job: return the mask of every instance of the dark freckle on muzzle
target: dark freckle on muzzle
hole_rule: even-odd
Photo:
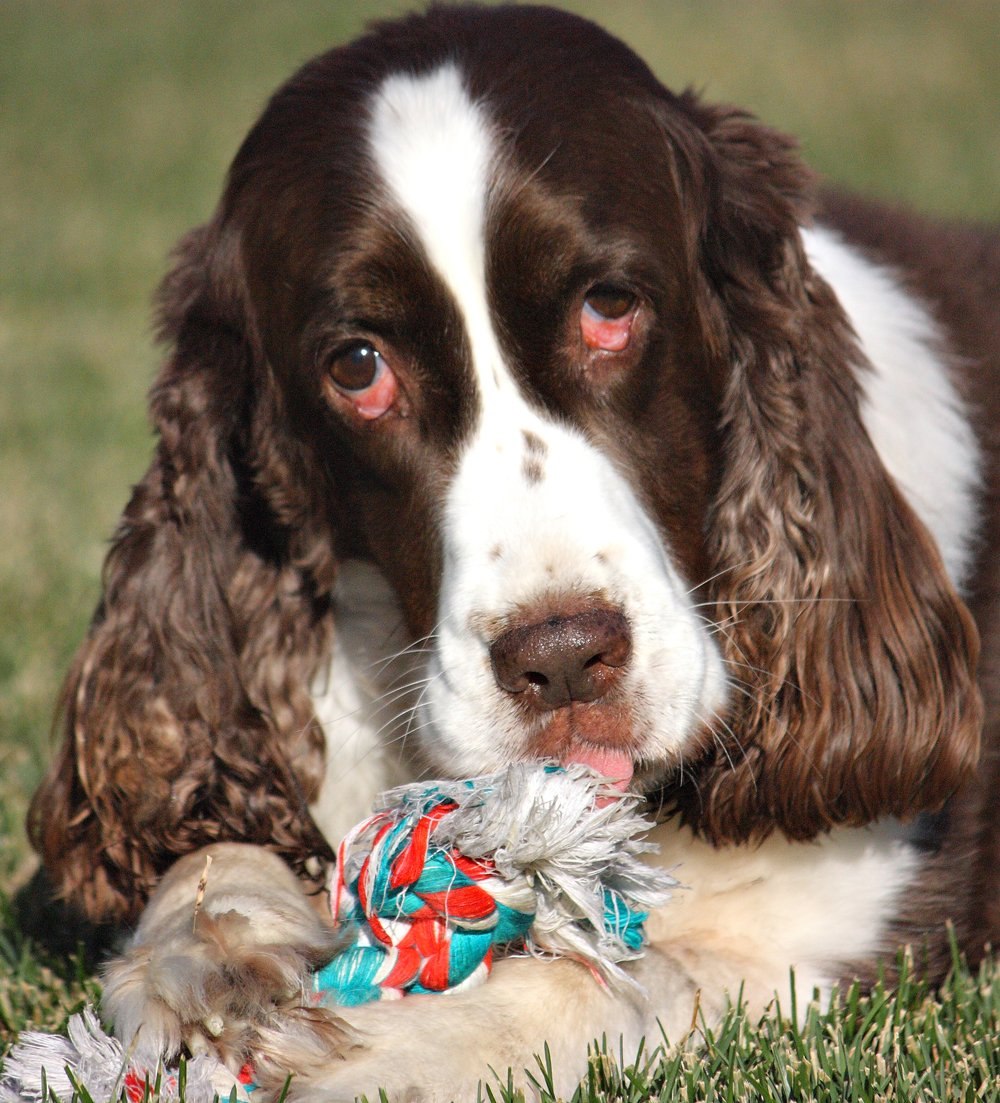
[[[526,449],[527,456],[538,458],[545,456],[548,451],[548,447],[545,442],[535,433],[530,430],[522,430],[522,434]]]
[[[544,469],[541,463],[535,459],[526,457],[522,467],[522,475],[527,483],[532,486],[537,485],[543,481],[544,477]]]
[[[522,467],[522,474],[526,482],[530,485],[536,485],[543,481],[545,474],[542,459],[548,454],[548,446],[538,435],[530,430],[522,430],[522,436],[525,447],[525,452]]]

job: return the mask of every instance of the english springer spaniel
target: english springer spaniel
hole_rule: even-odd
[[[65,745],[32,804],[31,835],[60,891],[97,918],[133,921],[151,899],[131,949],[108,973],[106,1004],[124,1037],[218,1048],[235,1062],[251,1029],[276,1083],[292,1067],[299,1098],[335,1100],[384,1087],[411,1100],[461,1097],[492,1071],[520,1073],[547,1041],[564,1086],[581,1073],[589,1040],[682,1037],[696,1000],[711,1019],[737,991],[759,1009],[795,975],[804,996],[873,969],[906,942],[935,977],[947,963],[946,920],[973,962],[1000,932],[997,538],[1000,234],[937,224],[817,188],[790,141],[739,110],[668,92],[627,48],[588,22],[551,9],[445,7],[388,24],[311,62],[275,94],[235,158],[217,213],[182,242],[160,297],[161,334],[172,350],[151,394],[157,453],[126,509],[105,566],[103,598],[64,692]],[[687,886],[650,919],[634,995],[610,992],[574,961],[508,958],[476,991],[331,1012],[281,1008],[305,965],[329,951],[330,937],[309,898],[327,874],[333,842],[369,809],[375,792],[411,777],[477,775],[534,757],[584,764],[648,798],[658,856]],[[217,856],[202,909],[216,925],[192,934],[190,913],[208,846]]]

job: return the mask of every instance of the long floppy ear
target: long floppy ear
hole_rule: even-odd
[[[288,473],[296,458],[270,455],[263,443],[270,438],[261,392],[266,389],[235,248],[214,223],[186,237],[160,293],[161,328],[173,351],[151,392],[151,412],[158,439],[153,460],[124,512],[105,563],[103,597],[62,693],[64,743],[29,810],[29,834],[59,892],[95,919],[132,919],[173,858],[208,843],[230,839],[271,845],[301,871],[316,870],[331,854],[306,810],[322,779],[324,748],[307,687],[328,645],[332,552],[313,519],[323,511],[297,498]]]
[[[710,144],[713,193],[700,248],[708,290],[705,315],[714,332],[724,332],[730,373],[723,397],[721,486],[709,526],[719,638],[735,687],[728,735],[721,734],[680,802],[685,817],[716,842],[761,838],[777,827],[792,838],[807,838],[835,824],[863,824],[884,815],[904,816],[940,805],[975,765],[982,709],[975,681],[978,638],[970,615],[948,580],[934,542],[885,470],[861,421],[860,390],[867,365],[834,293],[809,267],[797,227],[809,216],[810,184],[790,142],[738,112],[693,105]]]

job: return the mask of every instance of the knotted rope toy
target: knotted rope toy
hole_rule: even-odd
[[[524,764],[479,779],[408,785],[386,793],[373,816],[353,829],[341,844],[330,902],[336,922],[354,929],[354,942],[314,976],[314,987],[324,1002],[345,1006],[412,993],[454,992],[484,981],[497,954],[519,952],[573,957],[586,963],[604,982],[629,983],[619,964],[641,953],[643,924],[648,909],[666,902],[673,878],[639,860],[652,847],[640,837],[650,825],[635,813],[636,799],[608,787],[585,767]]]
[[[67,1103],[89,1099],[97,1103],[112,1103],[121,1099],[131,1103],[208,1103],[235,1098],[240,1103],[250,1103],[251,1077],[249,1069],[235,1077],[217,1057],[207,1054],[189,1058],[181,1065],[168,1066],[161,1055],[144,1048],[126,1052],[119,1040],[106,1034],[91,1007],[69,1018],[66,1037],[38,1032],[24,1032],[7,1057],[0,1080],[0,1103]]]
[[[640,856],[654,848],[642,838],[649,825],[636,811],[637,800],[604,783],[585,766],[555,767],[526,763],[471,781],[442,781],[404,786],[383,795],[373,816],[353,829],[341,845],[330,899],[336,921],[353,935],[350,945],[314,975],[311,1001],[344,1006],[411,993],[454,992],[484,981],[497,955],[515,953],[572,957],[585,963],[604,984],[633,985],[621,963],[640,955],[646,910],[666,902],[674,878],[642,862]],[[95,1100],[124,1098],[140,1103],[150,1090],[163,1102],[209,1103],[217,1095],[249,1103],[254,1087],[250,1064],[235,1077],[214,1055],[199,1055],[180,1067],[154,1052],[124,1052],[120,1041],[105,1034],[91,1009],[71,1018],[67,1038],[39,1033],[25,1034],[7,1057],[0,1085],[0,1103],[67,1103],[85,1090]]]

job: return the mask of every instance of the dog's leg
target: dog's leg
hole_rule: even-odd
[[[238,844],[216,844],[179,860],[167,874],[148,906],[126,952],[105,969],[102,1011],[126,1046],[135,1043],[168,1059],[185,1047],[191,1052],[215,1051],[235,1073],[251,1054],[260,1076],[266,1078],[275,1059],[283,1071],[291,1060],[307,1063],[332,1055],[352,1043],[336,1014],[313,1006],[308,994],[310,969],[329,960],[338,949],[337,940],[282,859],[261,848]]]

